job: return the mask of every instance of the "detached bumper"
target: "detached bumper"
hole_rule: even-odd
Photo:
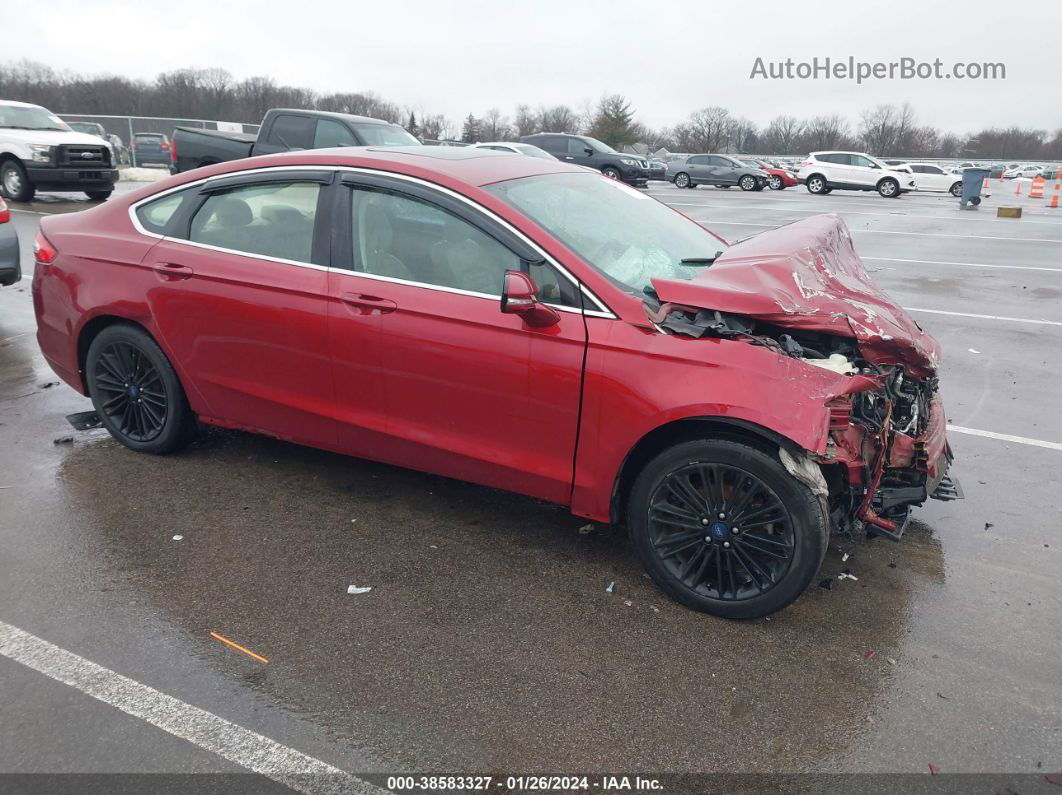
[[[111,188],[118,180],[118,169],[89,169],[81,170],[65,168],[51,168],[29,167],[26,172],[31,183],[37,188],[43,190],[105,190]]]

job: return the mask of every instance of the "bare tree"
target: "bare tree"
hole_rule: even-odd
[[[576,133],[579,129],[579,122],[577,114],[567,105],[557,105],[550,107],[540,107],[538,115],[540,129],[546,132],[569,133]]]
[[[507,117],[503,116],[501,112],[498,108],[491,108],[484,115],[480,121],[481,132],[485,139],[491,141],[508,140],[511,134],[511,127]]]
[[[808,121],[804,126],[804,131],[801,137],[802,148],[807,151],[812,151],[836,149],[849,145],[850,128],[848,122],[839,115],[819,116]]]
[[[784,155],[793,153],[797,151],[797,144],[807,123],[789,115],[780,115],[771,121],[764,130],[761,137],[761,144],[765,151],[774,154]]]

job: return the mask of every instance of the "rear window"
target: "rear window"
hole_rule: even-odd
[[[269,142],[276,143],[290,149],[311,149],[315,126],[314,120],[310,118],[288,114],[280,114],[275,118],[268,135]]]
[[[396,125],[380,124],[357,124],[353,127],[366,145],[379,146],[398,146],[419,145],[421,142],[404,129]]]

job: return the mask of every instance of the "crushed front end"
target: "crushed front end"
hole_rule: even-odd
[[[791,377],[807,384],[810,397],[821,398],[827,418],[824,444],[807,452],[820,466],[827,483],[829,508],[834,528],[846,533],[861,529],[897,540],[903,533],[911,508],[930,498],[961,499],[962,489],[947,474],[953,456],[946,440],[946,420],[938,384],[939,344],[873,282],[856,253],[845,223],[836,215],[822,215],[743,240],[712,260],[710,266],[689,280],[655,280],[645,306],[650,320],[663,333],[720,338],[768,348],[779,355],[834,374],[827,385],[796,364]]]

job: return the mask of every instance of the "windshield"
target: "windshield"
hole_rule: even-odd
[[[539,147],[527,144],[517,144],[513,146],[525,155],[543,159],[556,160],[554,156]]]
[[[617,153],[615,149],[600,141],[590,137],[584,136],[579,139],[592,148],[601,153]]]
[[[756,161],[752,159],[743,159],[741,162],[747,166],[755,168],[759,168],[760,164]]]
[[[689,280],[709,266],[714,258],[728,247],[726,243],[696,223],[648,195],[628,186],[592,173],[560,173],[510,180],[486,187],[489,191],[531,218],[622,289],[637,295],[652,295],[651,278]]]
[[[384,146],[397,146],[420,145],[420,141],[402,128],[395,125],[379,124],[355,124],[354,128],[367,145]]]
[[[22,106],[0,105],[0,127],[16,129],[41,130],[69,131],[69,127],[60,119],[49,111],[38,106]]]

